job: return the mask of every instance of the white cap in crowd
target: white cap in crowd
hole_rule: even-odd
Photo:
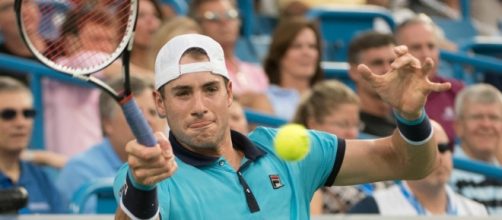
[[[209,71],[215,74],[219,74],[229,79],[228,72],[226,68],[224,54],[223,50],[220,44],[208,36],[197,34],[183,34],[185,35],[180,35],[173,38],[162,47],[157,55],[155,65],[155,88],[158,89],[167,83],[177,78],[183,74]],[[183,54],[190,48],[200,48],[206,52],[210,60],[208,61],[185,64],[180,64],[180,60]]]

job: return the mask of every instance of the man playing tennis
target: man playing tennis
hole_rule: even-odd
[[[364,65],[359,66],[359,71],[373,86],[380,96],[394,108],[399,129],[387,138],[368,140],[344,140],[326,133],[310,131],[311,150],[304,160],[297,162],[286,162],[278,158],[273,149],[273,139],[277,130],[272,128],[258,128],[247,137],[231,130],[228,123],[230,107],[232,103],[232,84],[228,79],[222,47],[208,36],[189,34],[173,38],[159,52],[156,62],[156,103],[159,114],[165,116],[171,129],[169,139],[157,133],[158,145],[149,148],[132,141],[127,144],[128,163],[121,168],[115,180],[114,191],[120,206],[115,219],[309,219],[309,204],[314,191],[325,185],[345,185],[396,179],[419,179],[430,173],[435,165],[437,146],[432,138],[432,129],[423,108],[428,94],[433,91],[440,92],[449,89],[449,84],[431,83],[426,77],[433,64],[429,58],[423,65],[408,53],[407,48],[402,46],[394,48],[397,55],[390,71],[383,75],[375,75]]]

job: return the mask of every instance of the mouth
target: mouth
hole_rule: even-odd
[[[189,128],[193,129],[197,129],[204,128],[208,126],[213,122],[211,121],[205,120],[203,121],[197,121],[190,124],[189,123]]]

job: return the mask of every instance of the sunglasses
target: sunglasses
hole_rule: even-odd
[[[440,153],[445,153],[446,151],[450,151],[452,150],[449,143],[438,143],[438,149]]]
[[[0,118],[6,121],[12,120],[16,118],[18,111],[17,111],[14,109],[5,109],[0,112]],[[24,109],[19,112],[27,119],[31,119],[35,117],[36,113],[37,112],[33,109]]]
[[[201,15],[199,19],[200,19],[208,21],[218,22],[224,20],[233,20],[238,18],[239,17],[239,13],[237,10],[233,9],[229,10],[228,10],[222,13],[212,11],[208,11],[204,12],[202,16]]]

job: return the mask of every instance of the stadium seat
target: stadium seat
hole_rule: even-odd
[[[394,30],[396,25],[394,20],[389,11],[386,9],[378,7],[362,7],[347,8],[343,7],[325,8],[312,8],[307,15],[308,19],[319,20],[321,33],[324,40],[325,56],[325,60],[332,61],[347,61],[346,57],[348,45],[352,38],[361,32],[374,29],[376,20],[383,20],[388,26],[389,30]]]
[[[71,201],[70,206],[70,212],[76,214],[84,213],[85,208],[88,201],[93,197],[97,198],[97,203],[95,213],[102,214],[110,214],[115,213],[117,207],[117,203],[114,197],[113,192],[113,178],[104,178],[102,179],[98,179],[83,185],[74,195]]]

